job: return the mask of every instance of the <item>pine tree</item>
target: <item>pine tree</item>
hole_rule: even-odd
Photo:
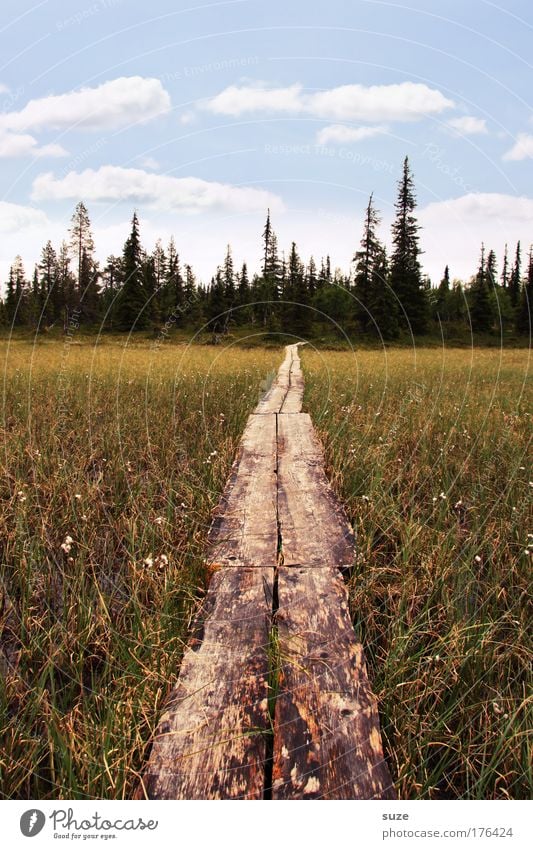
[[[315,260],[311,255],[307,268],[306,279],[306,283],[308,295],[311,301],[314,296],[317,289],[317,270]]]
[[[295,242],[292,242],[287,269],[287,277],[282,299],[286,302],[283,306],[283,325],[287,331],[303,336],[309,332],[311,321],[311,313],[309,305],[309,297],[306,283],[304,266],[299,256]]]
[[[533,330],[533,247],[530,247],[527,275],[521,287],[520,299],[516,317],[516,329],[518,333],[531,337]]]
[[[449,268],[446,264],[443,277],[437,289],[435,300],[435,317],[441,321],[448,321],[450,316],[449,313],[450,283]]]
[[[491,249],[487,257],[486,268],[486,276],[487,282],[491,290],[497,285],[497,264],[495,252]]]
[[[57,260],[57,286],[59,307],[58,314],[63,318],[63,328],[66,333],[70,318],[74,312],[78,307],[79,300],[76,288],[74,276],[70,268],[69,246],[63,241],[59,250]]]
[[[73,254],[77,261],[78,275],[78,289],[81,289],[80,283],[82,272],[83,252],[85,251],[90,260],[94,250],[94,244],[88,211],[83,202],[79,202],[76,207],[71,219],[71,226],[69,230],[70,236],[70,246]]]
[[[373,205],[373,195],[371,193],[365,214],[363,234],[360,245],[360,250],[356,251],[353,260],[355,264],[354,282],[355,308],[356,317],[363,332],[367,330],[371,320],[369,315],[370,297],[370,292],[373,280],[374,266],[381,252],[382,246],[377,235],[377,229],[380,223],[380,217]]]
[[[376,249],[372,266],[372,273],[369,294],[368,306],[372,323],[369,330],[386,340],[391,340],[397,337],[399,331],[396,299],[389,282],[389,267],[385,247],[380,244]]]
[[[97,266],[94,262],[92,257],[87,250],[83,249],[82,254],[81,271],[78,282],[79,288],[80,298],[79,302],[83,321],[88,324],[95,324],[99,319],[101,312],[99,282],[99,274]]]
[[[393,247],[390,276],[392,287],[398,298],[413,333],[424,333],[427,325],[427,294],[423,285],[419,259],[420,253],[418,232],[420,228],[414,214],[416,203],[413,178],[410,169],[408,157],[404,161],[402,177],[398,184],[398,195],[396,205],[396,218],[392,226]]]
[[[249,307],[250,299],[250,285],[248,275],[247,264],[243,263],[238,282],[237,299],[239,305],[239,309],[236,314],[236,319],[239,324],[243,324],[250,320],[251,315],[251,311]]]
[[[22,259],[19,254],[15,258],[10,270],[7,294],[7,309],[8,319],[13,326],[23,326],[29,322],[31,315],[31,289],[26,277]]]
[[[519,240],[516,247],[515,259],[509,280],[509,292],[511,303],[513,308],[517,307],[520,297],[521,275],[521,245]]]
[[[508,246],[506,242],[504,250],[504,255],[502,271],[501,278],[501,284],[503,289],[507,289],[509,278],[508,250]]]
[[[476,276],[472,284],[470,294],[470,316],[472,329],[477,332],[490,332],[493,325],[493,313],[485,255],[485,247],[482,243],[481,250],[480,265]]]
[[[223,268],[224,293],[226,308],[231,310],[235,305],[236,300],[234,267],[231,248],[228,244]]]
[[[171,237],[167,251],[167,287],[169,291],[169,304],[171,307],[171,311],[176,311],[176,314],[182,315],[182,308],[186,299],[185,286],[185,282],[182,275],[180,263],[180,258],[176,248],[175,242],[173,237]]]
[[[122,261],[123,284],[118,298],[117,309],[117,319],[118,325],[122,330],[145,329],[148,324],[148,316],[146,310],[146,294],[143,284],[143,253],[140,240],[138,218],[135,211],[132,220],[132,227],[130,235],[124,245]]]
[[[13,325],[17,310],[17,302],[15,276],[13,266],[10,267],[6,289],[5,309],[6,323],[9,325]]]
[[[39,279],[39,312],[45,321],[49,322],[53,322],[60,317],[60,313],[57,308],[56,294],[55,290],[57,285],[57,254],[49,240],[42,250],[41,259],[38,267]]]

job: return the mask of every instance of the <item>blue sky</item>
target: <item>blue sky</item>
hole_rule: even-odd
[[[134,207],[138,210],[145,247],[174,235],[184,262],[191,262],[205,281],[210,277],[230,241],[237,260],[257,265],[266,206],[270,206],[282,249],[295,239],[304,257],[330,252],[334,264],[346,270],[360,238],[363,210],[372,191],[383,216],[382,236],[387,242],[402,157],[409,155],[416,181],[425,269],[437,283],[446,261],[453,276],[468,277],[475,268],[482,239],[502,257],[504,243],[521,239],[526,249],[533,240],[533,121],[530,101],[533,16],[527,0],[509,0],[503,6],[484,0],[333,1],[321,2],[238,0],[217,3],[122,0],[48,0],[36,3],[4,0],[0,57],[0,271],[3,278],[15,254],[21,253],[29,271],[48,237],[58,244],[66,233],[72,209],[80,198],[89,206],[99,259],[121,249]]]

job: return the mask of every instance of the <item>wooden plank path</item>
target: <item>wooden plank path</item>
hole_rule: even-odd
[[[322,451],[309,416],[301,412],[304,385],[297,345],[290,345],[274,383],[249,417],[229,479],[210,528],[208,559],[214,575],[182,661],[179,678],[158,725],[136,798],[171,799],[390,799],[397,798],[383,754],[376,701],[369,684],[363,653],[352,628],[342,571],[351,566],[356,551],[352,529],[325,476]]]

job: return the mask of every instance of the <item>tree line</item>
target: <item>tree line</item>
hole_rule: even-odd
[[[20,257],[14,258],[0,305],[0,323],[5,327],[26,327],[44,331],[58,325],[67,331],[69,323],[117,331],[160,330],[165,324],[192,329],[205,328],[218,338],[239,325],[258,325],[270,332],[290,332],[303,337],[328,329],[393,340],[407,333],[418,335],[460,327],[479,333],[505,332],[530,335],[533,298],[533,251],[524,262],[520,242],[510,258],[506,247],[500,274],[495,252],[482,245],[478,268],[469,281],[452,280],[447,266],[437,287],[423,274],[414,182],[407,156],[398,186],[390,256],[379,234],[381,219],[371,194],[365,214],[362,237],[349,275],[331,267],[330,257],[303,262],[293,241],[288,256],[280,253],[269,211],[262,235],[262,268],[250,277],[246,263],[236,270],[230,248],[207,286],[198,281],[190,264],[183,265],[173,238],[165,248],[159,239],[152,253],[142,249],[137,213],[133,215],[131,230],[120,255],[111,255],[101,268],[94,255],[94,243],[88,211],[81,201],[73,213],[68,239],[56,250],[49,240],[29,279]]]

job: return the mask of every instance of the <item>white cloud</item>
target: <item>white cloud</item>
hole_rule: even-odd
[[[28,155],[38,157],[62,157],[67,155],[67,151],[59,144],[50,144],[39,147],[37,140],[32,136],[28,134],[18,134],[0,131],[0,158],[13,158]]]
[[[419,211],[419,220],[422,226],[421,237],[425,253],[423,259],[424,264],[436,283],[445,265],[449,264],[452,276],[467,279],[474,273],[478,261],[481,242],[485,243],[487,250],[494,249],[501,263],[504,244],[514,245],[520,239],[524,245],[529,245],[533,228],[533,198],[494,193],[471,193],[455,199],[431,203]]]
[[[435,210],[446,210],[448,215],[464,223],[471,221],[490,219],[520,221],[533,225],[533,199],[528,197],[507,195],[498,193],[469,193],[459,198],[450,200],[431,203],[423,209],[426,215]]]
[[[335,124],[325,127],[317,133],[317,143],[323,145],[330,143],[337,143],[341,144],[360,141],[378,135],[388,132],[386,126],[373,126],[351,127],[345,125]]]
[[[145,204],[151,208],[163,210],[175,210],[188,213],[211,209],[224,209],[237,212],[263,210],[269,206],[273,209],[282,209],[282,203],[279,197],[265,190],[248,187],[242,187],[190,177],[175,177],[151,173],[138,169],[107,165],[96,170],[88,169],[81,172],[71,171],[62,178],[57,178],[50,172],[39,175],[33,183],[32,199],[37,201],[70,199],[110,203],[125,201],[134,204]]]
[[[147,155],[146,156],[142,156],[138,158],[138,163],[142,168],[146,168],[152,170],[158,170],[160,166],[158,160],[151,156]]]
[[[75,127],[93,130],[113,130],[138,121],[151,119],[169,110],[170,106],[170,96],[158,79],[135,76],[118,78],[104,83],[94,88],[84,88],[61,95],[54,95],[29,101],[22,110],[0,114],[0,128],[23,132],[29,130],[49,129],[58,130]]]
[[[404,82],[399,84],[367,86],[355,84],[342,86],[319,92],[305,93],[301,84],[275,88],[262,84],[230,86],[203,104],[203,108],[211,112],[236,117],[248,112],[279,112],[297,115],[305,114],[324,119],[363,121],[405,121],[419,119],[427,115],[437,114],[455,105],[439,91],[420,83]]]
[[[450,127],[463,135],[486,134],[488,131],[485,119],[472,116],[464,116],[451,119],[447,122]]]
[[[28,229],[43,228],[49,224],[48,219],[45,213],[38,209],[2,201],[0,201],[0,233],[19,233]]]
[[[512,148],[503,155],[503,159],[507,161],[518,161],[533,157],[533,135],[525,133],[519,133],[516,141]]]

